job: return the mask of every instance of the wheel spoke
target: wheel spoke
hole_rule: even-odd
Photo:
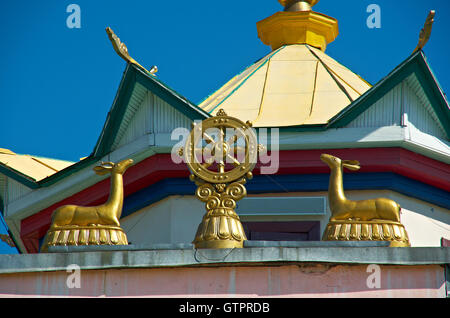
[[[231,159],[234,166],[236,167],[240,165],[241,163],[235,158],[229,154],[227,154],[227,158]]]
[[[213,144],[215,144],[216,143],[214,139],[205,132],[203,132],[204,139],[205,138],[207,139],[206,142],[208,145],[212,143]]]
[[[235,148],[234,146],[233,152],[234,156],[237,156],[239,158],[238,154],[241,154],[245,156],[245,147],[237,146]]]
[[[237,141],[239,137],[237,135],[233,135],[233,136],[229,138],[226,142],[228,145],[230,147],[237,142]]]

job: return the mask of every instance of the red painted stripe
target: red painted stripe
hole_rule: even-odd
[[[404,176],[445,190],[450,192],[450,165],[426,157],[401,148],[369,148],[365,149],[344,149],[322,150],[307,150],[285,151],[280,151],[280,168],[277,174],[287,174],[328,173],[329,169],[319,158],[322,153],[328,153],[342,159],[353,160],[358,160],[361,165],[360,172],[393,172]],[[259,169],[254,173],[259,174]]]
[[[329,169],[320,159],[321,153],[328,153],[343,159],[351,160],[356,158],[361,164],[361,172],[393,172],[445,190],[450,192],[450,166],[446,164],[426,157],[401,148],[370,148],[364,149],[351,149],[307,150],[280,151],[279,162],[279,171],[275,174],[304,174],[329,173]],[[99,205],[106,201],[109,194],[110,182],[108,178],[88,188],[52,205],[41,211],[21,221],[21,237],[29,253],[38,252],[38,239],[44,236],[50,226],[51,215],[55,209],[63,205],[70,204],[85,206]],[[185,163],[177,164],[172,162],[170,154],[159,154],[150,157],[129,168],[124,176],[125,196],[132,194],[157,182],[166,178],[189,177],[189,172]],[[260,174],[259,163],[253,173]]]

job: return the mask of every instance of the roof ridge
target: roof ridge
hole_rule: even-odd
[[[309,50],[321,63],[338,86],[344,93],[350,101],[351,102],[355,101],[354,100],[346,89],[336,78],[334,73],[328,65],[314,52],[311,49],[309,45],[306,45],[306,46]]]

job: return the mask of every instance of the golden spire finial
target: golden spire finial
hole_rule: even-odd
[[[271,16],[257,23],[258,35],[264,44],[269,45],[275,50],[285,45],[306,44],[320,49],[324,51],[329,43],[335,40],[339,32],[337,20],[326,15],[312,11],[312,7],[317,4],[320,0],[277,0],[285,7],[283,12],[278,12]]]
[[[431,10],[429,13],[424,25],[424,26],[420,32],[418,44],[416,48],[413,52],[414,53],[417,51],[422,50],[428,41],[431,35],[433,23],[434,23],[435,11]]]
[[[288,11],[292,12],[299,11],[311,11],[313,6],[317,4],[320,0],[278,0],[282,6],[283,5],[285,7],[284,11]]]

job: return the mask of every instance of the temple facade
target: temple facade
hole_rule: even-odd
[[[373,297],[447,297],[449,284],[450,240],[450,111],[449,104],[431,69],[421,46],[376,84],[372,85],[327,54],[326,46],[338,37],[338,20],[312,10],[317,1],[280,1],[285,9],[257,23],[258,37],[273,50],[231,79],[196,106],[157,78],[157,69],[147,70],[129,56],[125,46],[111,29],[107,30],[115,50],[127,62],[116,97],[91,155],[76,163],[17,154],[7,149],[0,149],[0,200],[2,212],[20,255],[0,255],[0,296],[190,296]],[[230,169],[246,171],[245,195],[236,200],[236,215],[224,220],[197,191],[203,181],[215,187],[212,191],[225,192],[226,167],[218,162],[218,178],[224,178],[223,182],[216,182],[189,167],[185,161],[190,133],[197,125],[215,120],[234,120],[255,132],[260,152],[252,170],[235,159]],[[195,243],[201,231],[199,224],[204,224],[204,236],[216,234],[219,239],[229,229],[229,238],[241,241],[241,247],[203,248]],[[81,270],[81,287],[69,288],[66,283],[68,266],[74,264]],[[372,266],[382,274],[375,285],[368,284]],[[205,144],[217,145],[217,138],[206,135]],[[112,211],[120,217],[112,224],[106,215]],[[213,216],[207,222],[205,212]]]

